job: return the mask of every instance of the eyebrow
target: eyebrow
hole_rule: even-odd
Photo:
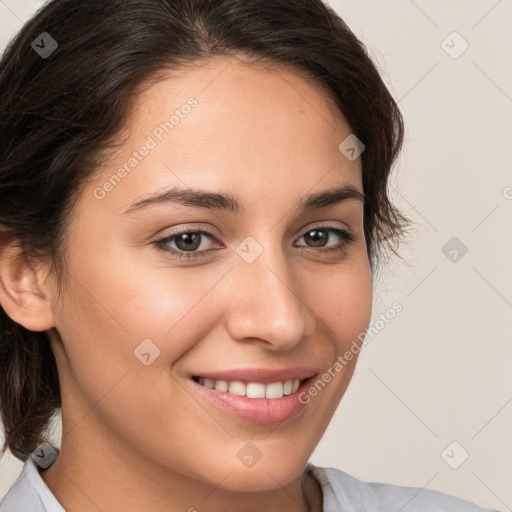
[[[245,210],[241,202],[235,195],[216,193],[200,189],[186,189],[174,187],[157,194],[143,199],[131,205],[125,213],[127,214],[158,204],[176,203],[197,208],[204,208],[230,212],[239,215],[243,215]],[[328,207],[350,199],[355,199],[364,203],[366,198],[365,194],[351,184],[344,184],[344,185],[332,188],[306,196],[300,200],[296,210],[300,213],[305,213],[312,210]]]

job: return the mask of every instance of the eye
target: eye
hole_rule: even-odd
[[[205,249],[203,247],[201,251],[196,252],[198,248],[202,247],[203,238],[206,237],[213,240],[217,240],[213,234],[203,230],[183,230],[156,241],[157,246],[163,250],[167,251],[179,258],[192,258],[204,255]],[[171,241],[175,243],[176,248],[170,246]]]
[[[154,242],[159,249],[163,250],[180,259],[191,259],[205,256],[212,251],[204,248],[203,243],[205,238],[219,242],[214,234],[203,230],[186,230],[181,230]],[[355,236],[351,231],[337,227],[321,226],[309,230],[298,240],[304,239],[310,245],[305,248],[310,249],[319,248],[319,252],[326,253],[346,251],[347,245],[356,240]],[[331,239],[332,235],[342,241],[334,245],[325,247],[327,242]],[[305,247],[300,244],[299,247]],[[171,244],[175,244],[174,248]]]
[[[306,242],[312,244],[311,248],[320,247],[324,248],[333,233],[338,239],[341,239],[341,242],[325,249],[323,249],[323,252],[339,251],[345,251],[348,244],[356,240],[356,237],[348,230],[335,227],[321,226],[308,230],[300,239],[304,238]]]

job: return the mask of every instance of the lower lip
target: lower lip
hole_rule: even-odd
[[[280,423],[298,415],[304,408],[306,404],[302,404],[298,398],[300,393],[308,388],[314,376],[305,380],[299,387],[296,392],[278,399],[254,398],[250,398],[208,388],[198,383],[191,379],[189,381],[199,393],[223,411],[228,414],[257,424],[264,425]]]

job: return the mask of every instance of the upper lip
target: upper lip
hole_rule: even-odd
[[[281,381],[293,380],[297,379],[302,380],[312,377],[318,373],[317,369],[309,367],[293,367],[295,368],[273,369],[257,368],[237,369],[218,371],[209,371],[194,373],[190,377],[201,377],[213,380],[221,380],[231,382],[235,381],[250,382],[254,382],[266,384]]]

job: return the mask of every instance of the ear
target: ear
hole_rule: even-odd
[[[10,318],[27,329],[33,331],[46,331],[55,326],[49,291],[44,282],[43,266],[25,256],[18,242],[7,235],[4,230],[0,229],[0,304]]]

